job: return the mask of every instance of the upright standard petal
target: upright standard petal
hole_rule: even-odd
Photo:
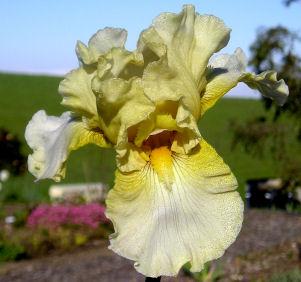
[[[152,101],[172,100],[177,102],[181,99],[197,121],[200,114],[200,103],[199,94],[206,84],[205,72],[208,61],[212,54],[218,51],[226,45],[229,39],[230,28],[229,30],[220,19],[210,15],[205,15],[201,16],[195,13],[193,6],[188,5],[183,7],[183,11],[179,14],[163,13],[156,18],[150,28],[141,33],[137,49],[143,49],[148,48],[157,55],[160,59],[154,62],[148,64],[144,72],[143,79],[144,90]]]
[[[145,275],[151,277],[156,277],[162,275],[176,275],[183,264],[190,262],[192,271],[200,271],[207,261],[220,257],[224,251],[235,239],[240,230],[243,216],[243,204],[239,195],[235,190],[237,186],[236,180],[229,168],[217,154],[214,149],[203,140],[189,155],[177,154],[165,154],[166,149],[162,149],[156,161],[148,162],[142,170],[129,173],[123,173],[117,170],[114,188],[110,191],[107,200],[107,217],[111,219],[114,225],[115,232],[110,239],[110,248],[118,254],[135,261],[135,269]],[[174,179],[172,186],[168,188],[165,184],[166,175],[171,175]]]
[[[246,83],[250,88],[259,90],[263,96],[275,100],[279,105],[283,105],[289,93],[288,87],[283,80],[277,80],[277,75],[275,71],[270,71],[264,72],[258,75],[246,72],[247,59],[244,53],[239,47],[233,55],[223,54],[214,57],[207,67],[207,80],[208,82],[201,96],[201,116],[216,103],[219,99],[240,82]]]
[[[123,47],[126,41],[127,35],[127,31],[123,29],[117,28],[106,27],[106,28],[100,30],[95,34],[91,38],[88,43],[88,47],[80,41],[77,42],[76,49],[76,53],[80,63],[83,65],[89,65],[97,63],[99,57],[109,52],[111,48],[116,47]]]
[[[69,153],[78,148],[89,143],[94,143],[102,147],[107,147],[109,146],[104,137],[100,132],[92,131],[87,130],[84,123],[77,119],[72,117],[70,112],[65,112],[59,117],[47,116],[45,112],[41,110],[34,115],[31,121],[27,125],[25,133],[25,137],[28,144],[34,152],[28,158],[28,169],[38,180],[47,178],[51,178],[58,182],[65,174],[65,163]]]

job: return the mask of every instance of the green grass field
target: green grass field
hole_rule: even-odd
[[[243,194],[245,182],[250,179],[275,176],[276,163],[268,156],[262,159],[258,159],[246,154],[240,145],[233,151],[231,151],[232,134],[229,128],[229,120],[234,119],[244,120],[264,113],[264,109],[261,102],[257,100],[245,99],[234,99],[224,98],[218,102],[216,106],[209,111],[199,123],[200,131],[202,135],[217,151],[231,168],[238,180],[239,184],[239,192]],[[48,115],[59,115],[66,109],[59,105],[61,98],[57,91],[59,83],[62,78],[56,77],[3,74],[0,73],[0,125],[19,137],[23,143],[23,150],[27,155],[30,151],[25,142],[24,135],[25,128],[34,113],[41,109],[45,109]],[[68,161],[66,178],[62,183],[81,182],[96,182],[100,181],[106,183],[111,187],[113,184],[115,165],[115,154],[113,150],[109,150],[101,149],[93,145],[90,145],[72,153]],[[25,201],[30,201],[47,200],[49,187],[53,181],[49,180],[45,180],[38,184],[34,183],[34,178],[28,173],[23,174],[25,175],[10,178],[3,186],[0,197],[12,192],[16,193],[22,197]]]

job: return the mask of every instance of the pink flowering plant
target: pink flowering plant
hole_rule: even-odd
[[[50,229],[56,229],[60,227],[86,227],[94,229],[98,228],[100,224],[107,223],[111,222],[105,217],[105,206],[95,203],[87,203],[89,204],[72,205],[68,204],[64,205],[60,204],[54,205],[41,205],[34,209],[30,216],[28,218],[27,225],[30,227],[40,227]]]

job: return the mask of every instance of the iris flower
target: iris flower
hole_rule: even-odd
[[[69,72],[59,86],[59,92],[63,97],[62,104],[70,109],[59,117],[47,116],[44,110],[37,112],[27,126],[25,136],[33,152],[28,159],[29,170],[38,180],[48,178],[58,181],[65,175],[66,162],[69,152],[89,143],[94,143],[98,146],[115,149],[117,165],[114,187],[110,191],[106,200],[107,208],[106,215],[113,223],[115,231],[110,238],[110,248],[119,255],[135,261],[134,265],[137,271],[149,277],[156,277],[162,275],[174,276],[186,262],[190,262],[192,272],[201,271],[205,262],[220,257],[237,236],[241,228],[243,217],[243,203],[237,191],[237,182],[229,167],[200,134],[197,122],[221,97],[242,81],[253,89],[258,89],[263,95],[283,104],[288,94],[288,89],[283,80],[278,81],[274,70],[257,74],[246,72],[246,57],[240,47],[231,55],[224,54],[209,58],[228,44],[231,30],[217,17],[210,15],[199,15],[191,5],[185,5],[179,14],[163,13],[156,17],[149,28],[141,32],[135,52],[127,51],[124,47],[127,35],[126,30],[117,28],[104,28],[93,35],[87,46],[78,40],[76,47],[79,67]]]

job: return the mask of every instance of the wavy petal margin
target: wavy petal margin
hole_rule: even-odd
[[[65,175],[65,163],[69,153],[74,150],[89,143],[93,143],[104,148],[109,146],[104,137],[100,132],[95,132],[87,130],[84,123],[72,117],[70,112],[63,113],[60,117],[49,116],[42,110],[36,113],[26,127],[25,138],[28,144],[34,152],[28,158],[28,170],[36,177],[37,181],[41,179],[50,178],[56,181],[60,181]]]
[[[254,73],[246,73],[242,75],[239,79],[239,81],[246,83],[250,88],[259,90],[264,97],[269,98],[273,100],[278,104],[282,106],[285,102],[289,94],[289,90],[283,79],[277,81],[277,73],[274,71],[266,71],[257,75]]]
[[[143,91],[141,84],[141,78],[133,77],[132,79],[128,80],[117,78],[107,79],[102,81],[94,80],[97,84],[93,89],[99,93],[97,100],[97,107],[100,114],[99,118],[101,127],[105,134],[117,149],[123,146],[127,142],[128,128],[146,119],[149,115],[155,109],[155,105],[147,98]]]
[[[60,82],[59,87],[59,93],[62,95],[63,99],[61,103],[64,106],[69,107],[73,111],[79,116],[85,116],[90,128],[95,128],[99,127],[99,119],[96,104],[96,98],[91,88],[91,81],[93,77],[93,73],[91,75],[82,68],[78,68],[69,72],[66,76],[65,79]],[[96,71],[94,73],[96,76]]]
[[[117,170],[114,188],[110,191],[107,200],[107,217],[111,219],[114,225],[115,232],[110,239],[110,248],[120,255],[135,261],[134,265],[137,271],[149,277],[157,277],[162,275],[175,276],[186,261],[191,263],[191,270],[195,272],[201,270],[206,262],[221,256],[226,248],[234,241],[240,230],[243,217],[243,203],[239,195],[235,190],[237,186],[236,180],[229,168],[218,155],[213,148],[202,139],[199,146],[189,155],[174,154],[172,168],[175,179],[171,189],[167,188],[149,163],[142,170],[125,174]]]
[[[223,54],[214,57],[208,65],[207,72],[207,85],[201,96],[201,116],[216,103],[219,99],[240,82],[246,83],[249,87],[260,91],[263,96],[275,100],[278,105],[283,105],[289,93],[289,89],[283,80],[277,80],[277,73],[274,71],[269,71],[258,74],[250,73],[246,72],[247,59],[241,48],[237,48],[233,55]]]
[[[80,41],[77,42],[76,49],[76,53],[78,58],[81,65],[89,65],[97,63],[98,57],[105,54],[110,51],[111,48],[116,47],[124,47],[126,40],[127,36],[127,32],[125,29],[117,28],[106,27],[106,28],[100,30],[95,34],[91,37],[88,43],[88,47]]]

